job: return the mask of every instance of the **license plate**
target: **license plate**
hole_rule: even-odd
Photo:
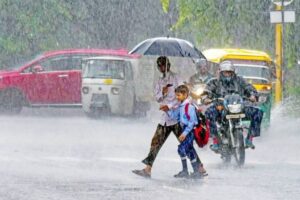
[[[230,115],[226,115],[226,119],[234,119],[241,118],[245,118],[245,114],[228,114]]]
[[[106,102],[107,100],[107,95],[105,94],[93,94],[92,98],[92,102]]]

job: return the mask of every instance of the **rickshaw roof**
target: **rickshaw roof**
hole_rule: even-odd
[[[223,49],[208,49],[203,51],[203,53],[208,60],[212,62],[219,63],[223,61],[224,60],[232,59],[241,60],[254,60],[263,61],[272,62],[272,60],[270,56],[266,53],[262,51],[245,49],[237,49],[229,48],[225,48]]]

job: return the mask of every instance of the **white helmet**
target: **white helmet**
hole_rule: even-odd
[[[208,67],[207,64],[207,60],[205,59],[198,59],[194,61],[196,66],[198,67],[205,66],[203,67]]]
[[[224,62],[220,63],[220,68],[219,66],[220,72],[225,71],[230,71],[235,72],[235,70],[234,66],[231,61],[222,61]]]

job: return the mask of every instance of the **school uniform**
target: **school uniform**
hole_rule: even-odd
[[[170,117],[179,121],[181,127],[183,131],[181,132],[186,136],[185,140],[180,143],[178,147],[178,154],[180,155],[181,159],[183,159],[187,156],[191,161],[192,163],[198,161],[196,160],[197,154],[193,146],[194,137],[193,130],[196,125],[197,125],[198,121],[196,113],[196,110],[194,106],[190,104],[188,99],[187,99],[178,106],[175,110],[172,110],[168,111],[168,113]],[[187,104],[189,104],[187,108],[186,110],[186,107]]]

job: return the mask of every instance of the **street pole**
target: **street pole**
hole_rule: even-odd
[[[280,104],[282,100],[282,23],[276,23],[275,28],[275,51],[276,69],[276,75],[277,77],[275,87],[275,104]],[[276,5],[276,10],[278,11],[282,11],[282,6],[280,5]]]
[[[290,4],[295,0],[272,0],[272,1],[276,6],[275,11],[270,14],[271,23],[276,23],[275,28],[275,53],[276,71],[276,75],[277,77],[275,85],[275,104],[279,104],[282,102],[283,96],[283,69],[284,65],[283,52],[283,33],[284,29],[283,28],[283,23],[291,23],[295,22],[295,12],[293,11],[285,11],[284,7]],[[278,14],[280,14],[281,18],[278,18]]]

